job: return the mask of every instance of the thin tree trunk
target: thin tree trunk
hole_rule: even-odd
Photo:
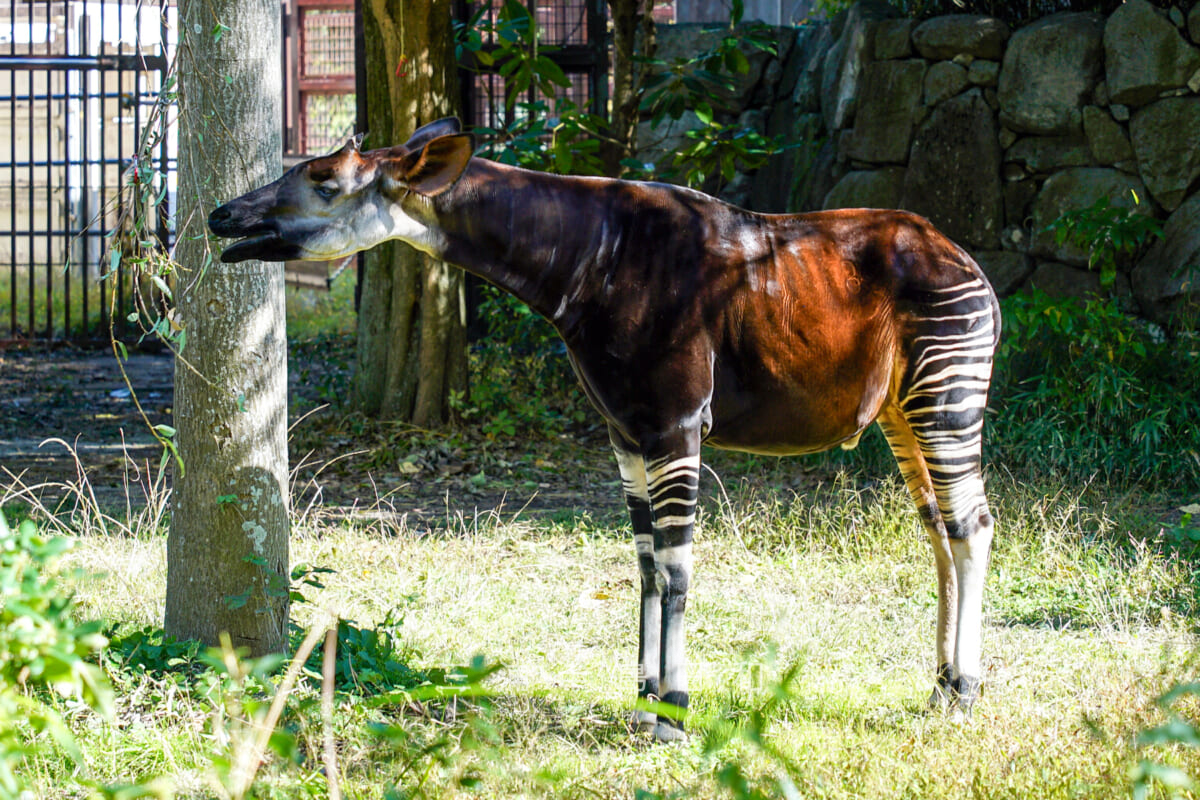
[[[654,0],[608,0],[613,30],[613,68],[611,141],[605,142],[602,152],[607,175],[618,177],[622,170],[621,160],[636,155],[641,90],[645,68],[639,61],[639,29],[641,55],[646,58],[653,57],[656,43],[656,31],[652,13]]]
[[[359,314],[356,374],[352,386],[352,407],[368,415],[409,421],[424,427],[437,427],[449,418],[449,394],[466,390],[466,340],[463,307],[464,279],[461,271],[435,261],[402,244],[388,243],[365,255],[364,282]],[[457,113],[459,101],[451,18],[451,0],[363,0],[363,17],[367,46],[369,147],[379,147],[403,143],[418,126]]]
[[[288,496],[286,359],[283,265],[250,261],[228,266],[218,261],[219,248],[206,236],[206,215],[215,205],[278,177],[281,171],[280,14],[278,0],[180,0],[180,199],[177,260],[184,271],[177,280],[179,317],[187,343],[175,367],[176,438],[183,467],[176,467],[168,555],[165,631],[174,637],[218,644],[222,632],[253,655],[284,651],[287,645],[288,593]]]

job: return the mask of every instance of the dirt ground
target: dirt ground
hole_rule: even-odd
[[[321,348],[302,348],[290,356],[291,463],[293,470],[293,501],[299,509],[317,505],[351,514],[387,513],[407,516],[411,525],[440,525],[450,516],[502,511],[506,518],[517,513],[571,517],[580,514],[620,515],[623,509],[614,468],[599,427],[580,429],[559,442],[495,441],[469,429],[440,434],[357,418],[327,404],[340,402],[333,387],[346,386],[349,358],[318,359]],[[0,503],[22,488],[36,493],[48,506],[69,493],[62,487],[84,475],[100,502],[123,506],[127,498],[138,504],[141,495],[131,483],[157,471],[162,452],[146,425],[173,424],[173,357],[169,354],[132,353],[125,363],[128,386],[111,351],[0,348]],[[133,396],[141,403],[146,419],[138,411]]]

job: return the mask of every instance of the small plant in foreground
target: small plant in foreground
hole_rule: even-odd
[[[1157,704],[1168,712],[1168,719],[1165,723],[1143,731],[1137,736],[1136,744],[1141,747],[1181,746],[1191,748],[1200,748],[1200,732],[1195,723],[1179,713],[1176,707],[1179,701],[1200,695],[1200,683],[1178,684],[1156,700]],[[1175,795],[1194,788],[1195,782],[1186,772],[1178,768],[1147,758],[1140,761],[1130,772],[1134,800],[1144,800],[1157,782]]]
[[[100,668],[84,660],[107,644],[97,622],[78,623],[73,616],[75,604],[71,593],[51,573],[60,556],[71,547],[70,539],[40,536],[35,523],[27,519],[11,529],[0,510],[0,798],[20,798],[28,787],[22,777],[21,763],[44,747],[48,737],[81,768],[86,764],[76,739],[52,704],[51,695],[79,700],[103,715],[112,716],[113,694]]]
[[[714,717],[695,721],[701,744],[700,753],[707,770],[700,773],[700,780],[711,779],[728,796],[737,800],[766,800],[777,797],[792,798],[800,796],[795,780],[800,775],[799,767],[771,740],[770,727],[781,708],[794,699],[794,687],[805,662],[797,659],[776,679],[770,681],[762,695],[750,710],[725,709]],[[697,786],[691,791],[662,794],[641,790],[636,793],[637,800],[663,800],[700,794]],[[769,765],[771,776],[757,776],[747,764],[750,755],[757,755]],[[671,711],[674,707],[649,704],[645,709],[662,713]]]
[[[403,718],[395,722],[371,725],[372,734],[393,751],[392,765],[398,776],[388,781],[391,786],[383,796],[389,800],[411,800],[418,798],[438,797],[445,786],[456,785],[468,790],[480,785],[483,776],[474,761],[498,758],[501,754],[501,736],[492,719],[491,691],[483,687],[483,682],[500,669],[500,665],[488,663],[482,656],[476,656],[469,665],[451,670],[430,672],[433,681],[407,691],[395,692],[370,701],[377,708],[396,706],[420,709],[451,722],[458,718],[460,706],[466,713],[458,725],[437,726],[432,735],[428,726],[408,724]],[[478,759],[464,758],[467,753],[473,753]]]

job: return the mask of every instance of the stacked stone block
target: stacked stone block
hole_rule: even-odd
[[[864,0],[829,22],[778,30],[778,56],[747,52],[757,60],[727,118],[803,142],[726,191],[730,200],[764,211],[849,207],[899,207],[924,215],[974,254],[1003,295],[1033,285],[1053,294],[1077,296],[1100,293],[1099,276],[1087,270],[1087,252],[1061,243],[1045,228],[1065,211],[1087,208],[1104,196],[1113,204],[1163,220],[1165,234],[1135,263],[1123,264],[1115,290],[1132,298],[1147,317],[1170,323],[1200,315],[1200,1],[1189,10],[1160,11],[1145,0],[1129,0],[1107,19],[1091,13],[1060,13],[1012,31],[1000,20],[974,15],[943,16],[920,22],[899,18],[887,4]],[[660,31],[661,40],[684,48],[696,32],[674,27]]]

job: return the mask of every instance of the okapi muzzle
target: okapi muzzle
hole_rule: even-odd
[[[878,424],[892,449],[933,549],[937,592],[933,704],[967,714],[980,693],[983,586],[994,528],[980,469],[982,427],[1001,317],[995,295],[977,262],[924,219],[902,211],[855,209],[780,215],[755,214],[694,191],[663,184],[551,175],[472,158],[472,143],[453,119],[421,127],[405,145],[361,153],[355,141],[333,154],[301,164],[273,183],[213,211],[209,224],[215,234],[241,239],[223,252],[223,260],[338,257],[395,238],[476,274],[527,303],[556,326],[586,394],[606,420],[629,511],[640,579],[637,687],[643,701],[634,723],[662,741],[683,738],[681,713],[657,714],[663,703],[685,710],[689,703],[684,618],[693,572],[692,546],[701,471],[701,445],[782,456],[853,446],[868,426]]]
[[[243,195],[214,210],[209,216],[208,224],[213,233],[226,238],[241,239],[221,252],[221,260],[227,264],[252,259],[267,261],[284,261],[303,258],[305,251],[302,243],[308,238],[298,226],[282,223],[277,215],[271,213],[279,204],[279,194],[289,176],[285,177],[269,185]]]

